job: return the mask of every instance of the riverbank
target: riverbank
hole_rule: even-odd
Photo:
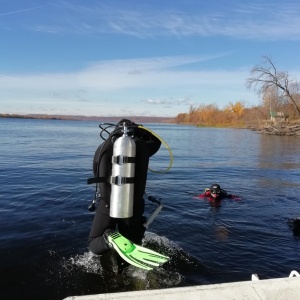
[[[17,114],[0,114],[0,118],[32,119],[51,120],[76,120],[87,121],[110,122],[117,122],[123,118],[127,118],[137,123],[143,124],[144,123],[156,123],[175,124],[175,118],[163,117],[132,116],[128,117],[121,116],[109,117],[93,116],[71,115],[58,115],[36,114],[19,115]],[[259,124],[250,124],[247,126],[223,126],[222,128],[227,128],[248,129],[263,134],[273,135],[300,136],[300,121],[295,122],[291,123],[287,122],[275,123],[267,121]],[[209,127],[214,127],[212,126],[197,125],[196,127],[202,128]],[[217,128],[221,128],[220,126],[215,126]],[[185,125],[191,125],[190,123]]]
[[[116,116],[112,117],[100,116],[94,116],[72,115],[59,115],[37,114],[27,114],[23,115],[15,114],[0,114],[0,118],[9,118],[26,119],[30,119],[53,120],[74,120],[87,121],[110,122],[117,122],[122,119],[125,118],[129,119],[137,123],[174,123],[174,118],[168,117],[162,117],[140,116]]]
[[[248,127],[250,130],[255,131],[262,134],[274,135],[287,136],[300,136],[300,124],[296,123],[281,123],[275,124],[277,123],[266,122],[265,124],[259,125],[252,125]]]

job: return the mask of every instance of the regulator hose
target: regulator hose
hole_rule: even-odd
[[[160,140],[162,144],[164,144],[168,151],[169,151],[170,157],[170,161],[169,166],[165,169],[167,170],[161,171],[157,171],[150,169],[152,168],[147,168],[151,171],[155,173],[165,173],[169,171],[172,166],[173,162],[173,155],[171,150],[167,143],[163,140],[160,136],[149,129],[141,125],[140,125],[137,127],[145,130],[149,132],[154,136]]]

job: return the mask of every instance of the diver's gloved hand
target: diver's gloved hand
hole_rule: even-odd
[[[109,235],[114,233],[115,232],[117,231],[111,229],[107,229],[104,233],[103,236],[103,240],[104,240],[107,247],[107,251],[108,249],[112,249],[113,247],[112,243],[109,240]]]
[[[159,253],[144,247],[134,244],[129,240],[116,231],[108,236],[108,240],[121,257],[130,264],[140,268],[152,271],[153,267],[157,267],[169,260],[169,257],[163,255]]]

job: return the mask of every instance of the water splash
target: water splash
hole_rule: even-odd
[[[74,255],[68,258],[62,257],[54,251],[48,250],[53,262],[51,268],[55,277],[51,276],[51,280],[55,280],[57,286],[60,290],[64,289],[71,290],[85,290],[87,286],[92,293],[107,292],[113,292],[143,290],[167,288],[177,286],[184,286],[194,284],[199,284],[199,274],[203,275],[207,273],[207,269],[195,258],[185,251],[178,245],[165,237],[157,235],[148,231],[142,245],[166,255],[170,257],[170,261],[157,268],[150,271],[137,268],[131,265],[124,269],[122,273],[118,272],[118,267],[120,260],[119,256],[115,251],[111,251],[101,256],[95,255],[89,251],[85,251],[81,254]]]
[[[185,285],[195,283],[200,284],[202,279],[209,274],[207,267],[203,265],[200,261],[182,249],[179,245],[165,237],[159,236],[148,231],[143,242],[143,245],[153,250],[168,256],[170,257],[170,261],[163,265],[163,266],[152,271],[159,279],[160,277],[160,283],[167,286],[172,286]]]
[[[103,268],[100,261],[99,256],[95,255],[91,252],[86,252],[81,255],[75,255],[74,257],[70,257],[70,258],[66,263],[65,261],[66,264],[70,263],[70,264],[78,267],[83,269],[88,273],[98,274],[102,274],[103,272]]]

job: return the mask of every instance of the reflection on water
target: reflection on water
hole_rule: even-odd
[[[300,186],[300,182],[298,177],[300,165],[300,161],[297,156],[299,144],[299,138],[292,136],[278,136],[260,135],[260,143],[258,159],[258,167],[260,180],[259,182],[262,186],[270,188],[293,187],[296,185]]]
[[[220,227],[216,227],[215,232],[216,235],[218,240],[228,240],[228,236],[230,232],[229,231],[226,227],[222,226],[218,226]]]
[[[260,135],[260,140],[258,160],[260,168],[277,169],[299,169],[300,165],[300,162],[297,158],[295,161],[295,155],[299,150],[299,138],[292,136],[286,136]]]

